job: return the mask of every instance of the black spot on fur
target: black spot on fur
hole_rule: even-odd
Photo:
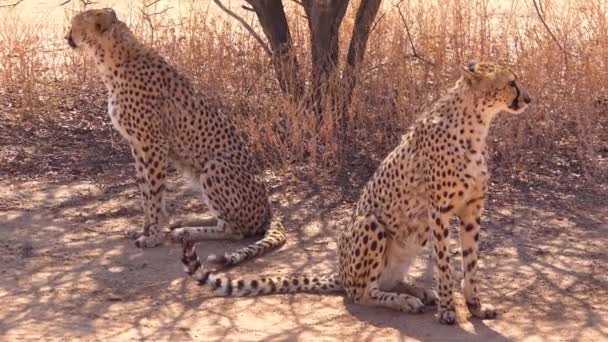
[[[377,224],[376,222],[372,222],[371,225],[371,230],[374,231],[377,229]]]

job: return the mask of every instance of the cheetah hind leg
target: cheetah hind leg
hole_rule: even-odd
[[[231,228],[230,224],[221,219],[217,219],[217,225],[190,226],[175,228],[171,231],[170,236],[173,243],[184,243],[186,238],[189,242],[195,242],[207,240],[240,240],[244,238],[243,234]],[[207,223],[212,222],[209,219]],[[171,226],[174,227],[176,223]]]
[[[184,233],[187,231],[193,231],[197,228],[203,229],[208,228],[216,227],[218,223],[217,219],[214,217],[209,217],[207,218],[186,219],[184,220],[180,219],[175,221],[169,225],[169,231],[165,233],[167,233],[169,239],[176,243],[181,243],[183,237],[188,235]],[[180,229],[182,230],[178,233],[173,234],[173,232]],[[190,239],[190,237],[187,238]]]
[[[270,225],[263,238],[249,245],[232,252],[228,252],[222,255],[210,254],[207,259],[207,262],[213,263],[218,267],[226,268],[236,265],[272,250],[278,248],[284,244],[286,240],[286,231],[280,220],[272,219]]]
[[[436,292],[431,288],[426,288],[406,283],[402,281],[397,284],[393,289],[393,291],[399,293],[403,293],[411,295],[421,300],[425,305],[432,306],[437,304],[437,300],[438,298]]]
[[[217,219],[214,217],[210,217],[206,218],[191,219],[183,220],[178,220],[169,225],[169,229],[172,231],[178,228],[187,227],[194,227],[217,226]]]

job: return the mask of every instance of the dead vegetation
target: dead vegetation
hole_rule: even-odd
[[[282,340],[286,339],[387,340],[419,339],[486,340],[606,340],[608,333],[606,235],[608,179],[608,0],[419,0],[382,2],[369,28],[365,54],[352,71],[357,80],[346,106],[316,106],[311,39],[306,1],[283,1],[290,46],[286,60],[275,54],[284,47],[272,46],[257,14],[240,6],[267,5],[281,1],[247,0],[159,0],[114,1],[118,13],[143,41],[156,47],[206,92],[217,95],[229,106],[260,157],[266,163],[273,204],[289,229],[288,243],[280,250],[233,270],[238,274],[331,271],[335,265],[336,237],[348,219],[360,190],[386,152],[394,147],[413,120],[458,77],[457,68],[468,59],[496,60],[514,66],[535,100],[523,116],[498,116],[490,137],[493,177],[484,218],[482,269],[486,297],[502,311],[500,320],[482,322],[459,316],[459,326],[446,328],[435,323],[431,313],[412,317],[374,308],[360,309],[340,297],[321,297],[309,295],[227,299],[210,297],[185,278],[179,263],[179,247],[170,245],[143,251],[135,248],[124,238],[125,230],[140,225],[141,209],[127,146],[112,127],[105,111],[105,92],[89,60],[69,49],[63,38],[69,17],[84,7],[104,7],[110,1],[68,0],[0,0],[0,275],[0,339],[66,338],[123,340],[130,339]],[[323,93],[332,105],[348,67],[348,53],[362,0],[347,4],[339,30],[337,63]],[[201,215],[205,209],[197,195],[172,174],[168,205],[175,218]],[[211,242],[200,247],[206,255],[234,248],[234,242]],[[215,5],[218,1],[239,16],[259,37],[254,36],[239,22]]]
[[[534,97],[534,104],[523,116],[500,116],[493,128],[491,147],[495,174],[507,176],[531,172],[556,177],[566,174],[593,182],[606,181],[608,150],[607,86],[608,37],[607,6],[606,0],[518,1],[509,2],[493,1],[436,0],[383,2],[375,14],[376,1],[329,2],[338,7],[324,11],[315,1],[283,2],[286,22],[276,21],[279,1],[249,1],[245,2],[140,0],[117,10],[142,40],[154,46],[200,85],[201,91],[218,94],[231,108],[258,153],[269,165],[314,164],[333,171],[351,157],[364,155],[376,160],[393,147],[415,117],[459,76],[457,68],[468,59],[496,60],[513,66]],[[104,113],[104,93],[88,59],[69,50],[62,38],[69,16],[84,7],[103,6],[103,2],[62,1],[50,5],[46,15],[37,14],[34,3],[0,1],[0,84],[3,173],[19,171],[19,158],[28,158],[27,151],[10,151],[17,139],[26,139],[25,133],[57,126],[105,130],[103,134],[121,142],[106,124]],[[232,10],[243,22],[224,14],[218,4]],[[328,23],[328,18],[341,11],[344,5],[343,19]],[[254,36],[244,26],[258,32]]]

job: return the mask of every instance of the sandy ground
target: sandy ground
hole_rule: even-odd
[[[278,295],[254,298],[217,298],[184,276],[179,260],[180,246],[170,244],[147,250],[136,249],[125,236],[126,230],[139,226],[141,212],[135,184],[128,168],[116,176],[92,179],[79,175],[68,181],[32,180],[1,181],[0,190],[0,340],[76,338],[86,340],[302,340],[484,340],[562,340],[599,341],[608,339],[608,196],[599,189],[576,193],[542,190],[534,184],[519,184],[509,187],[493,184],[485,215],[480,275],[484,299],[499,309],[499,319],[491,321],[480,321],[469,316],[458,292],[458,325],[442,326],[437,323],[433,310],[416,316],[383,309],[358,306],[340,296],[321,296],[308,294]],[[333,181],[293,172],[283,175],[268,175],[273,204],[289,231],[288,242],[282,249],[229,271],[233,277],[250,274],[325,273],[335,270],[337,234],[347,219],[365,176],[356,181]],[[199,217],[206,212],[195,191],[186,187],[179,178],[173,177],[168,198],[172,218]],[[411,274],[411,280],[423,284],[432,284],[427,252],[420,257]],[[201,255],[233,249],[248,242],[219,241],[198,244]]]

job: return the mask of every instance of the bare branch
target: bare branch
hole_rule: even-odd
[[[81,2],[84,8],[85,6],[85,8],[89,5],[96,4],[96,2],[88,0],[80,0],[80,4]],[[72,0],[67,0],[62,2],[57,6],[63,6],[67,4],[72,2]]]
[[[0,5],[0,8],[14,8],[22,2],[25,0],[19,0],[13,3],[4,5]]]
[[[154,16],[163,14],[167,12],[173,8],[174,7],[166,7],[168,8],[164,8],[164,9],[157,12],[149,13],[147,13],[142,10],[141,10],[144,17],[148,19]]]
[[[156,0],[146,5],[143,6],[146,8],[150,7],[152,6],[161,1],[162,0]]]
[[[411,57],[416,58],[431,66],[435,66],[435,64],[419,55],[416,49],[409,29],[409,24],[408,26],[407,21],[401,10],[399,6],[403,2],[401,1],[395,5],[397,9],[403,23],[405,27],[408,39],[412,50],[412,54],[407,56],[408,57],[413,58]]]
[[[560,43],[549,27],[545,21],[540,8],[536,0],[532,0],[537,14],[540,20],[549,34],[563,53],[566,60],[567,60],[568,54],[567,52]]]
[[[385,16],[386,12],[384,12],[384,14],[383,12],[377,20],[376,20],[372,26],[371,31],[370,29],[370,34],[374,31],[377,26]]]
[[[272,52],[268,47],[266,43],[244,19],[226,7],[218,0],[212,0],[221,9],[240,23],[253,37],[261,45],[264,50],[268,55],[268,56],[272,56]]]
[[[245,10],[255,12],[255,9],[251,7],[244,5],[242,5],[241,8]]]

